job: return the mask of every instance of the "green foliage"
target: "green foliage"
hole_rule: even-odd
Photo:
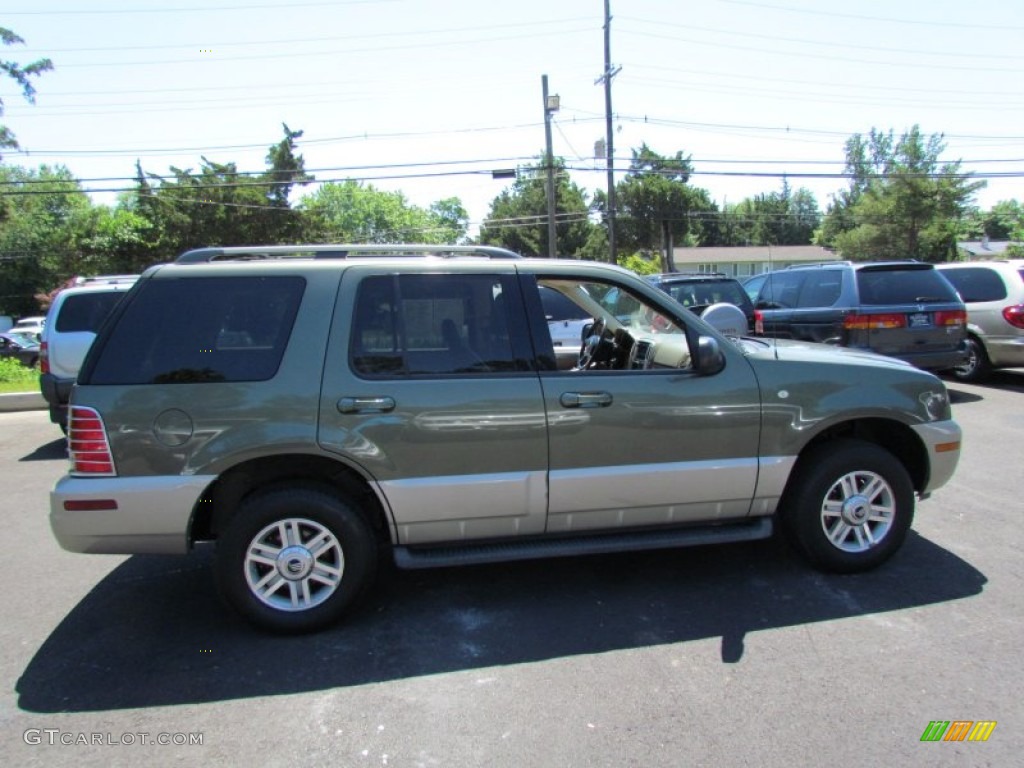
[[[96,260],[88,245],[93,223],[92,204],[70,172],[61,166],[53,168],[43,165],[37,171],[0,165],[0,183],[4,192],[4,214],[0,221],[0,305],[6,313],[15,315],[36,314],[41,309],[33,297],[38,293],[45,292],[72,275],[89,273]]]
[[[492,201],[490,210],[481,228],[480,239],[481,244],[497,245],[508,248],[526,256],[546,256],[548,252],[548,213],[546,187],[546,167],[543,156],[538,156],[536,166],[519,169],[516,179],[511,188],[503,191]],[[572,182],[565,168],[564,158],[554,158],[555,185],[556,253],[562,257],[581,258],[596,226],[589,220],[589,209],[585,192]]]
[[[619,256],[618,261],[619,265],[634,272],[639,275],[646,275],[659,274],[661,271],[661,265],[659,259],[642,253],[635,253],[624,257]]]
[[[0,357],[0,393],[30,391],[38,389],[38,370],[27,366],[14,357]]]
[[[401,192],[384,191],[354,180],[339,183],[328,183],[302,201],[300,205],[307,239],[320,242],[383,243],[418,242],[429,243],[452,243],[464,239],[468,225],[468,216],[457,197],[436,202],[429,210],[410,204]]]
[[[758,195],[726,208],[721,217],[721,235],[718,244],[733,246],[758,245],[805,245],[811,243],[816,229],[821,225],[821,217],[816,199],[810,191],[802,188],[793,192],[785,179],[780,192]]]
[[[616,186],[616,197],[619,214],[616,219],[616,243],[621,247],[647,251],[660,249],[664,256],[663,271],[674,271],[673,249],[676,241],[688,242],[700,239],[704,217],[717,213],[717,209],[706,190],[690,187],[688,182],[692,169],[689,157],[684,157],[680,150],[672,157],[658,155],[644,143],[639,150],[632,150],[632,161],[626,178]]]
[[[30,103],[34,103],[36,91],[29,78],[38,76],[44,72],[53,69],[53,65],[50,59],[44,57],[24,66],[20,65],[16,62],[0,59],[0,72],[10,77],[21,87],[23,97]],[[0,149],[7,148],[18,149],[18,143],[15,136],[6,126],[0,125]],[[6,46],[24,43],[23,39],[9,29],[0,27],[0,41]],[[0,98],[0,116],[3,115],[3,100]]]
[[[985,182],[974,182],[960,170],[960,162],[941,163],[939,157],[945,148],[941,135],[923,137],[917,125],[897,141],[892,131],[885,134],[872,130],[866,141],[858,134],[847,141],[846,169],[852,176],[849,189],[836,197],[817,236],[818,243],[836,248],[846,258],[855,260],[914,259],[926,261],[942,261],[954,257],[960,220],[968,213],[974,194]]]

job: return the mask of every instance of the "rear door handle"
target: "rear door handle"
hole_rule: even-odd
[[[565,392],[560,397],[560,403],[563,407],[570,408],[589,408],[606,407],[612,404],[613,400],[611,393],[602,391],[600,392]]]
[[[337,403],[338,412],[345,414],[360,413],[382,413],[389,412],[395,408],[396,404],[393,398],[385,396],[364,396],[362,397],[343,397]]]

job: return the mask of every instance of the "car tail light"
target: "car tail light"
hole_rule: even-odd
[[[40,345],[39,360],[40,372],[43,374],[50,374],[50,368],[48,360],[48,342],[42,341]]]
[[[755,310],[754,315],[755,320],[754,327],[754,331],[756,334],[763,335],[764,331],[763,313],[759,310]]]
[[[1024,329],[1024,305],[1013,305],[1003,308],[1002,313],[1005,320],[1011,325],[1015,327]]]
[[[941,327],[966,327],[967,315],[965,310],[947,310],[945,311],[939,311],[935,312],[934,319],[935,325]]]
[[[848,330],[871,330],[900,328],[905,327],[907,322],[905,314],[895,313],[865,314],[851,313],[844,318],[844,328]]]
[[[77,475],[98,475],[111,476],[116,475],[113,459],[102,418],[95,409],[79,406],[71,406],[69,410],[68,437],[68,448],[71,465],[71,473]]]

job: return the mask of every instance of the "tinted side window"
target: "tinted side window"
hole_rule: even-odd
[[[857,280],[860,302],[865,305],[877,305],[919,303],[942,301],[958,302],[959,300],[951,284],[935,269],[888,269],[862,269],[857,272]]]
[[[954,285],[964,302],[974,302],[995,301],[1005,299],[1007,295],[1005,286],[999,275],[993,270],[982,267],[942,270],[942,274]]]
[[[795,271],[793,272],[780,272],[771,274],[766,281],[759,296],[759,301],[766,302],[769,307],[788,308],[795,308],[798,304],[801,289],[808,273]]]
[[[305,279],[293,276],[272,277],[188,278],[169,280],[147,280],[139,285],[115,326],[107,336],[87,378],[90,384],[125,384],[262,381],[273,377],[279,367],[305,287]]]
[[[801,308],[832,307],[840,298],[842,283],[842,272],[835,270],[824,270],[819,273],[809,275],[799,297],[798,304]]]
[[[62,303],[55,324],[56,331],[64,333],[75,332],[89,332],[96,333],[106,318],[115,306],[126,293],[122,291],[97,292],[83,293],[69,296]]]
[[[518,360],[514,354],[508,323],[508,296],[513,295],[511,277],[488,275],[375,275],[362,281],[357,296],[350,349],[351,366],[357,374],[370,377],[451,374],[485,374],[529,369],[528,360]]]

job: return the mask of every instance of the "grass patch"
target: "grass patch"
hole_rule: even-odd
[[[0,358],[0,394],[24,392],[39,391],[39,372],[37,368],[29,368],[16,359],[12,358]]]

